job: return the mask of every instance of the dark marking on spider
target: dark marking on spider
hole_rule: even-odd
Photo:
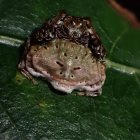
[[[35,30],[32,34],[30,40],[31,45],[38,44],[43,45],[41,44],[46,44],[50,41],[57,39],[67,39],[76,43],[84,45],[85,47],[89,47],[91,51],[94,56],[95,57],[100,60],[103,59],[106,53],[105,49],[102,44],[100,39],[95,30],[92,26],[91,21],[89,18],[77,17],[68,15],[63,11],[59,13],[59,15],[50,20],[46,21],[42,26],[41,28]]]

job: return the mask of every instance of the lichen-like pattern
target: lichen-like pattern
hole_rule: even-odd
[[[49,81],[54,88],[63,92],[70,93],[74,90],[80,91],[78,95],[96,96],[102,93],[102,86],[104,83],[106,77],[105,72],[105,66],[104,62],[105,50],[97,34],[93,28],[90,19],[71,16],[68,15],[64,12],[60,12],[59,15],[50,20],[46,21],[41,28],[35,30],[24,44],[25,50],[21,61],[18,66],[19,69],[23,75],[30,79],[34,82],[33,76],[42,77]]]
[[[91,22],[89,18],[83,18],[71,16],[67,15],[65,12],[61,12],[58,16],[55,17],[51,20],[45,22],[42,27],[34,32],[31,37],[31,44],[41,44],[46,43],[55,39],[67,39],[73,42],[81,44],[85,46],[85,47],[89,47],[93,54],[93,55],[97,57],[97,59],[103,59],[105,55],[105,48],[103,47],[100,39],[93,27],[92,28]]]

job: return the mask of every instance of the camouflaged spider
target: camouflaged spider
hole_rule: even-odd
[[[50,20],[47,20],[42,26],[42,27],[34,31],[31,35],[26,42],[24,46],[25,48],[24,53],[22,59],[19,64],[18,67],[22,74],[33,81],[33,76],[42,77],[51,83],[54,88],[63,92],[70,93],[74,90],[80,91],[80,95],[92,96],[96,96],[102,93],[102,86],[104,83],[106,77],[105,72],[105,65],[103,59],[105,55],[105,50],[97,34],[91,24],[90,19],[71,16],[66,14],[65,12],[60,12],[57,16]]]

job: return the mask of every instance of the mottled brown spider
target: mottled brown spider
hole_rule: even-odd
[[[95,96],[101,93],[102,86],[105,80],[105,67],[103,59],[105,55],[105,50],[97,34],[91,24],[91,20],[89,18],[77,17],[68,15],[64,12],[60,12],[57,16],[50,20],[48,20],[43,24],[41,28],[35,30],[31,35],[25,44],[25,49],[23,57],[18,67],[22,73],[29,79],[33,80],[32,76],[42,77],[49,81],[54,88],[67,93],[71,93],[74,89],[80,91],[80,95]]]

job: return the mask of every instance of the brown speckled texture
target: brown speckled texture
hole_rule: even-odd
[[[23,57],[18,67],[23,75],[34,82],[33,76],[42,77],[51,83],[54,88],[63,92],[70,93],[74,90],[80,91],[79,95],[94,96],[100,95],[102,92],[102,86],[104,83],[106,77],[105,72],[106,68],[104,64],[103,58],[105,54],[105,50],[101,43],[99,38],[95,31],[91,26],[91,23],[89,19],[70,16],[62,12],[57,16],[52,19],[53,20],[46,21],[44,25],[36,31],[32,33],[30,37],[24,45],[25,49]]]

